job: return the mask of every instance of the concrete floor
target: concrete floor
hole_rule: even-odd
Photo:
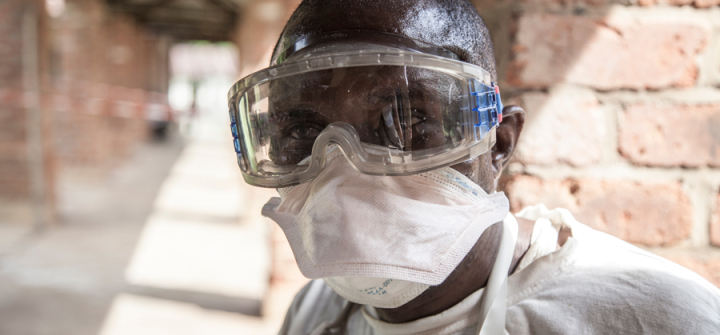
[[[223,122],[204,120],[195,125],[190,139],[184,146],[178,138],[165,143],[152,143],[141,146],[129,160],[104,177],[95,177],[87,171],[69,170],[63,172],[59,195],[60,223],[38,234],[21,226],[0,226],[0,335],[15,335],[222,334],[273,334],[279,328],[284,312],[298,285],[269,287],[271,222],[259,216],[259,209],[275,190],[252,189],[243,183],[236,165],[229,134]]]

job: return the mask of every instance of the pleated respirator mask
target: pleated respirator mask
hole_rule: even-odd
[[[309,278],[323,278],[332,289],[350,301],[385,308],[398,307],[417,297],[430,286],[441,284],[465,256],[488,227],[503,220],[508,213],[508,201],[502,193],[488,194],[464,175],[448,167],[487,152],[495,142],[495,131],[502,118],[502,106],[498,89],[485,69],[458,60],[456,55],[444,49],[395,35],[370,32],[336,32],[299,41],[279,55],[274,65],[238,81],[229,92],[231,127],[239,165],[246,183],[257,186],[278,188],[282,198],[270,200],[262,212],[276,221],[286,234],[301,271]]]

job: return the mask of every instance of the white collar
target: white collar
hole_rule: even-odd
[[[380,320],[374,308],[369,306],[363,306],[362,313],[367,323],[380,335],[432,334],[443,335],[456,334],[477,324],[480,317],[480,309],[484,288],[476,291],[452,307],[438,314],[410,322],[398,324],[388,323]],[[532,220],[536,222],[533,228],[530,247],[521,260],[518,267],[512,277],[536,260],[555,251],[558,233],[560,226],[565,225],[572,229],[574,225],[564,217],[562,219],[551,217],[556,211],[548,211],[544,206],[540,205],[521,211],[517,216]],[[510,213],[504,222],[511,221],[517,225],[515,218]],[[511,284],[508,288],[508,295],[511,296]],[[507,300],[508,305],[514,304],[513,300]]]
[[[484,288],[473,293],[454,306],[436,315],[401,324],[394,324],[381,321],[372,307],[365,306],[362,311],[364,318],[377,333],[383,335],[430,334],[454,334],[479,322],[482,311],[482,304]],[[502,263],[494,265],[489,282],[489,286],[497,285],[490,289],[491,299],[490,303],[496,301],[494,297],[499,294],[497,302],[505,306],[506,292],[502,283],[506,281],[508,268],[510,264],[518,233],[518,224],[513,214],[508,214],[503,221],[504,232],[500,255],[496,261]],[[504,311],[500,310],[501,314],[504,320]],[[496,271],[500,276],[493,275]]]

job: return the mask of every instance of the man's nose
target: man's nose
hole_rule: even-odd
[[[408,137],[410,129],[406,124],[408,117],[405,113],[405,109],[404,102],[406,101],[400,92],[400,90],[396,90],[396,93],[380,111],[381,114],[377,131],[383,144],[389,147],[393,147],[400,150],[405,150],[409,139]]]

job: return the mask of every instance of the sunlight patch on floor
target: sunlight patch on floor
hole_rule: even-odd
[[[259,317],[246,316],[227,312],[207,310],[190,304],[127,294],[121,294],[115,298],[99,335],[203,335],[207,334],[220,335],[255,334],[260,335],[273,333],[276,329],[276,325],[269,325]]]

